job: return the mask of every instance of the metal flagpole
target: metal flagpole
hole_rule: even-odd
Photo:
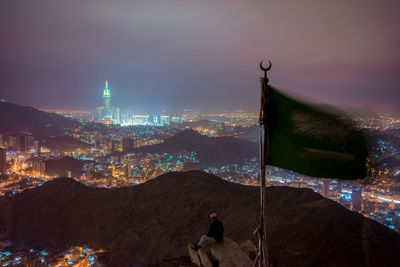
[[[269,129],[267,113],[267,109],[269,102],[269,91],[267,85],[269,81],[267,77],[267,72],[271,69],[272,65],[269,60],[269,67],[264,68],[261,60],[260,64],[260,68],[264,71],[264,77],[260,78],[261,86],[261,96],[260,119],[260,128],[259,132],[260,144],[260,224],[258,228],[259,241],[258,246],[258,253],[256,257],[255,261],[253,265],[254,267],[258,264],[259,267],[269,267],[268,247],[267,246],[265,228],[265,202],[266,198],[265,191],[265,186],[266,166],[268,162],[269,148]]]

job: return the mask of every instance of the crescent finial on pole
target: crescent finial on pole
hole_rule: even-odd
[[[272,66],[271,61],[268,60],[269,64],[269,66],[267,68],[263,67],[263,61],[260,62],[260,68],[263,72],[264,70],[264,78],[265,82],[269,83],[268,82],[267,73],[271,68]]]
[[[269,61],[269,66],[266,68],[263,67],[263,60],[262,62],[261,60],[260,65],[261,70],[265,71],[269,71],[270,70],[272,66],[271,61]]]

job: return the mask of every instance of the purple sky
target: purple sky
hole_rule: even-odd
[[[1,0],[0,8],[0,97],[12,102],[43,108],[78,109],[90,110],[101,104],[101,95],[105,80],[109,80],[113,105],[136,112],[159,112],[163,110],[171,111],[192,108],[204,110],[245,109],[257,112],[259,105],[259,78],[261,74],[257,65],[261,59],[271,59],[273,66],[269,76],[271,84],[325,103],[344,105],[366,106],[381,112],[395,112],[400,115],[400,15],[400,1],[379,0],[289,1],[245,0],[241,1],[195,0],[122,1],[84,0],[69,1],[39,0],[31,1]]]

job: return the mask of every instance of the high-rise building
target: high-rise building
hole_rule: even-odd
[[[15,151],[17,151],[24,152],[30,150],[34,145],[34,138],[31,134],[27,133],[25,134],[21,134],[15,135],[15,142],[9,142],[14,144],[12,146]]]
[[[135,125],[148,125],[150,124],[149,119],[150,119],[150,115],[139,115],[136,114],[132,115],[132,124]]]
[[[160,118],[160,124],[164,126],[169,125],[170,125],[170,116],[168,115],[161,115]]]
[[[27,150],[29,150],[35,147],[35,140],[33,135],[32,134],[28,134],[26,138],[27,140]]]
[[[324,179],[322,185],[322,195],[327,198],[328,198],[330,190],[329,189],[329,181]]]
[[[16,138],[16,146],[15,150],[17,151],[24,152],[27,150],[28,143],[27,136],[25,135],[17,135]]]
[[[132,114],[125,114],[127,113],[120,115],[121,119],[121,126],[129,126],[133,125],[132,116]]]
[[[339,180],[337,182],[337,190],[336,190],[339,195],[342,191],[342,182],[343,181]]]
[[[127,137],[122,139],[122,150],[125,151],[132,149],[135,147],[134,139],[132,138]]]
[[[362,195],[362,189],[360,188],[353,188],[352,191],[352,210],[361,211]]]
[[[36,158],[32,160],[32,167],[34,171],[41,175],[44,175],[45,173],[46,165],[45,161],[40,158]]]
[[[152,125],[156,126],[160,126],[161,125],[160,120],[160,116],[156,115],[154,115],[150,118],[152,119],[150,120]]]
[[[99,122],[101,122],[107,124],[120,124],[120,119],[119,108],[117,107],[112,107],[110,102],[111,98],[110,90],[108,86],[108,81],[106,81],[105,87],[103,91],[104,106],[98,107]]]
[[[14,136],[8,136],[7,146],[6,147],[10,150],[16,150],[16,137]]]
[[[5,176],[6,174],[7,168],[6,153],[6,149],[4,148],[0,148],[0,174],[1,176]]]

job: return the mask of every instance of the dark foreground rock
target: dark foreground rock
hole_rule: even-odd
[[[162,263],[164,259],[172,259],[187,256],[186,245],[199,239],[208,229],[209,221],[208,214],[213,211],[217,212],[224,223],[226,235],[239,243],[249,239],[256,243],[256,236],[252,236],[258,221],[258,188],[230,183],[212,175],[197,171],[176,173],[168,173],[146,183],[136,186],[111,190],[89,188],[70,179],[56,179],[38,188],[28,190],[9,199],[0,198],[0,237],[22,247],[44,248],[49,250],[60,251],[75,245],[87,245],[94,248],[101,248],[107,251],[102,261],[109,266],[129,266]],[[266,226],[271,258],[281,266],[397,266],[400,261],[400,235],[378,223],[348,210],[336,203],[326,199],[310,190],[285,187],[271,187],[267,190],[267,213]]]

